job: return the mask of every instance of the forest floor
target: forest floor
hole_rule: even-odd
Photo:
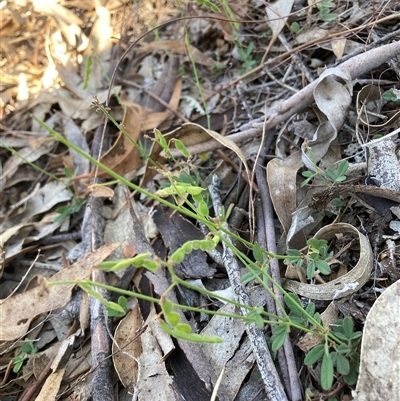
[[[398,353],[400,318],[400,156],[398,135],[400,111],[400,3],[395,0],[330,1],[278,0],[271,4],[250,0],[208,2],[147,0],[131,2],[123,0],[1,0],[0,149],[0,401],[56,400],[184,400],[357,401],[400,399],[400,357]]]

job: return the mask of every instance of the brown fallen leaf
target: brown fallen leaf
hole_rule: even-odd
[[[125,101],[124,106],[125,106],[123,122],[124,129],[128,135],[126,135],[121,131],[116,141],[112,147],[101,157],[101,163],[111,169],[116,173],[120,175],[123,175],[138,168],[141,164],[141,160],[139,156],[139,152],[136,146],[141,130],[141,122],[143,115],[142,107],[132,102]],[[98,177],[109,177],[107,173],[99,170]]]
[[[115,341],[113,342],[112,351],[114,367],[124,387],[128,389],[129,392],[133,394],[138,379],[139,369],[137,362],[137,358],[139,358],[142,353],[142,345],[140,335],[144,328],[143,325],[144,322],[138,303],[136,303],[135,307],[120,321],[116,329],[114,336]]]
[[[34,288],[26,292],[7,299],[0,305],[0,340],[7,341],[13,341],[24,335],[27,331],[31,322],[37,315],[58,309],[66,305],[70,299],[74,285],[70,284],[64,285],[48,286],[44,284]],[[48,282],[75,280],[82,280],[89,276],[92,270],[115,250],[120,244],[114,243],[103,246],[69,268],[62,270],[49,279]]]
[[[165,122],[172,119],[174,115],[170,110],[176,110],[178,109],[181,96],[182,88],[182,78],[177,78],[175,85],[169,100],[168,104],[170,108],[163,111],[156,112],[152,112],[146,115],[141,127],[143,131],[152,130],[161,126]]]
[[[298,171],[303,165],[300,152],[295,152],[284,160],[276,158],[271,160],[267,165],[267,179],[274,208],[286,234],[289,230],[292,222],[292,214],[296,209],[297,204],[296,193],[297,189],[296,184],[297,175]]]

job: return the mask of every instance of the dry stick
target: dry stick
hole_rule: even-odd
[[[108,334],[107,325],[109,325],[109,319],[106,315],[104,305],[97,299],[90,297],[90,318],[91,346],[92,366],[98,367],[93,373],[91,383],[91,397],[93,401],[114,401],[112,377],[112,361],[108,357],[111,353],[111,340]],[[103,224],[101,216],[102,198],[91,197],[85,211],[82,226],[82,251],[84,255],[94,251],[100,247],[103,243]],[[103,142],[103,127],[100,126],[96,131],[92,147],[92,153],[94,158],[99,159]],[[92,274],[92,280],[95,282],[106,283],[104,272],[97,269]],[[99,288],[93,289],[101,294],[101,296],[107,299],[111,298],[109,292]],[[92,183],[98,182],[98,178],[93,178]]]
[[[268,401],[287,401],[287,397],[271,356],[266,341],[263,331],[257,327],[256,323],[249,323],[246,327],[246,331],[251,343],[252,349],[256,358],[259,370],[263,379]],[[225,240],[223,243],[223,261],[237,302],[247,306],[251,306],[250,299],[241,282],[240,267],[236,258],[233,252],[226,242],[232,244],[230,237],[222,231],[221,233]],[[219,191],[220,181],[215,174],[212,179],[212,184],[208,187],[212,200],[214,209],[216,216],[221,216],[222,208],[222,204]],[[229,230],[227,222],[221,222],[221,229]],[[244,317],[248,314],[247,308],[240,308]]]
[[[307,49],[314,45],[319,45],[323,43],[330,43],[334,39],[339,37],[347,36],[351,33],[356,34],[367,27],[374,26],[385,21],[398,18],[398,14],[394,14],[385,17],[381,19],[365,24],[367,25],[358,26],[354,28],[346,30],[345,34],[341,31],[332,33],[322,38],[315,39],[310,42],[302,44],[291,51],[286,52],[285,54],[279,55],[262,63],[250,71],[249,71],[235,79],[228,84],[222,87],[216,91],[205,100],[207,101],[213,96],[237,84],[241,81],[248,77],[253,76],[251,80],[252,81],[265,74],[263,73],[259,74],[258,76],[254,76],[254,74],[262,70],[271,64],[280,60],[284,59],[285,56],[289,56],[300,52],[303,50]],[[366,45],[366,49],[377,46],[374,43],[373,46],[367,47]],[[243,23],[249,21],[240,21]],[[249,83],[250,81],[246,82]]]
[[[257,241],[262,249],[267,249],[267,243],[264,219],[264,215],[263,210],[260,199],[258,199],[255,207],[256,215],[257,237]],[[291,389],[289,373],[287,365],[286,358],[283,348],[281,347],[278,351],[277,356],[283,382],[287,394],[291,394]],[[265,291],[266,305],[268,313],[272,315],[277,315],[276,306],[274,299],[268,291]],[[272,292],[272,283],[269,281],[267,285]],[[271,330],[273,330],[276,325],[270,324]],[[269,269],[268,271],[269,275],[270,273]]]
[[[400,54],[400,41],[398,41],[369,51],[354,57],[336,67],[340,69],[349,70],[352,80],[378,67],[392,58]],[[319,81],[318,79],[308,85],[285,101],[279,106],[277,110],[273,110],[266,116],[265,129],[268,130],[309,106],[313,101],[313,91]],[[229,135],[225,137],[237,143],[259,136],[262,131],[265,117],[263,117],[254,121],[250,128],[241,132]],[[192,154],[202,153],[223,147],[223,145],[215,140],[211,140],[197,145],[187,147]],[[171,154],[176,157],[178,152],[171,150]]]
[[[276,239],[274,224],[274,214],[268,186],[266,179],[265,172],[262,167],[258,165],[256,168],[256,177],[259,188],[264,217],[265,230],[267,239],[267,247],[268,251],[277,254]],[[283,348],[285,353],[287,369],[289,373],[291,393],[291,397],[292,401],[302,400],[302,394],[298,377],[298,373],[295,361],[292,345],[289,336],[287,336]],[[275,282],[281,285],[281,279],[278,259],[270,259],[270,274]],[[283,294],[274,285],[273,289],[276,296],[280,303],[284,306]],[[284,317],[280,308],[276,308],[278,316]]]
[[[257,240],[262,249],[268,249],[267,236],[266,231],[264,211],[262,206],[260,204],[260,200],[258,200],[256,208],[257,218],[256,224],[257,230]],[[284,350],[282,346],[278,351],[277,355],[283,381],[286,392],[290,395],[289,399],[293,400],[291,387],[291,383],[288,366]],[[252,181],[260,166],[264,165],[265,156],[260,157],[261,152],[263,149],[266,154],[271,146],[275,136],[273,135],[266,135],[265,130],[263,130],[262,142],[255,161],[255,167],[252,172]],[[265,291],[267,311],[272,315],[277,315],[277,306],[270,292]],[[271,291],[273,290],[271,282],[269,280],[268,286]],[[259,193],[261,200],[266,197]],[[273,330],[276,325],[271,324],[271,330]],[[268,266],[268,273],[271,274],[270,268],[272,267]],[[265,186],[262,180],[261,182],[264,188]]]
[[[293,59],[298,68],[303,72],[307,79],[309,83],[313,82],[314,78],[312,74],[308,68],[303,62],[300,57],[298,53],[293,53]],[[278,36],[278,37],[283,46],[285,47],[288,52],[292,52],[294,50],[281,32]]]
[[[111,340],[108,334],[108,329],[111,320],[107,315],[104,305],[98,300],[90,297],[90,324],[91,338],[92,366],[97,368],[93,372],[91,384],[91,397],[93,401],[114,401],[113,383],[112,376],[112,370],[113,366],[112,359],[108,357],[111,353]],[[96,268],[92,274],[92,281],[104,284],[107,284],[104,272]],[[100,288],[93,289],[100,294],[104,299],[110,300],[110,292]]]

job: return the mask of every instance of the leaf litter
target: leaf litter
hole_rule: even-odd
[[[396,291],[399,278],[399,217],[398,197],[400,177],[398,142],[398,60],[400,56],[397,1],[352,3],[276,1],[266,6],[241,0],[240,4],[220,3],[220,12],[211,12],[206,2],[187,2],[181,10],[174,2],[145,1],[133,4],[122,1],[98,2],[19,1],[0,4],[3,17],[0,30],[2,62],[0,163],[1,187],[1,265],[0,338],[2,383],[0,398],[9,400],[48,399],[109,399],[113,386],[120,398],[168,400],[183,398],[197,400],[290,399],[396,399],[398,390],[395,365],[386,363],[395,352],[398,314]],[[290,331],[290,343],[277,353],[285,395],[277,395],[258,380],[260,365],[243,322],[228,316],[211,316],[192,307],[238,315],[239,309],[212,296],[222,294],[231,299],[232,291],[220,247],[211,253],[197,250],[187,255],[177,271],[188,287],[178,286],[168,295],[188,308],[179,320],[205,335],[222,335],[224,344],[197,344],[173,339],[159,327],[160,310],[151,303],[127,301],[127,316],[117,317],[103,332],[88,328],[97,312],[86,296],[73,285],[47,286],[52,281],[70,281],[98,277],[96,268],[104,259],[119,260],[145,252],[164,261],[187,241],[204,239],[207,233],[198,221],[165,208],[142,194],[124,195],[125,189],[75,151],[59,143],[38,121],[44,122],[84,152],[92,152],[107,167],[154,194],[172,179],[180,185],[187,176],[206,188],[213,174],[220,174],[225,208],[235,205],[228,220],[231,232],[247,240],[254,239],[272,253],[270,233],[263,237],[263,227],[275,219],[274,245],[281,256],[294,248],[307,256],[307,239],[326,239],[334,255],[328,262],[330,274],[317,273],[310,282],[303,267],[280,263],[284,288],[299,296],[304,305],[314,302],[326,331],[332,331],[340,318],[346,336],[362,332],[362,340],[356,347],[361,363],[352,365],[349,373],[340,355],[332,367],[326,358],[305,366],[304,355],[320,344],[321,338]],[[149,274],[129,266],[122,272],[107,274],[107,283],[145,295],[161,297],[171,282],[163,269]],[[112,345],[113,364],[101,363],[119,376],[108,394],[99,392],[102,371],[96,363],[100,350],[91,339],[102,332]],[[251,295],[252,305],[270,311],[267,291],[246,279],[243,285]],[[105,118],[92,107],[94,95],[118,125],[104,127]],[[161,130],[173,158],[167,157],[166,147],[154,141],[154,129]],[[264,169],[250,189],[258,192],[248,195],[256,165]],[[244,249],[252,263],[264,263],[246,245]],[[21,353],[21,344],[32,340],[34,353]],[[276,320],[265,333],[274,345]],[[16,356],[25,361],[20,371],[14,369]],[[194,290],[198,286],[209,292],[208,298]],[[126,305],[114,295],[109,295],[112,303]],[[147,31],[121,60],[122,53]],[[342,160],[348,160],[348,168],[341,172]],[[274,213],[265,208],[271,198]],[[325,373],[336,368],[334,379]],[[355,331],[350,330],[346,318],[350,318]],[[255,222],[251,212],[255,198]],[[186,148],[192,153],[182,158]]]

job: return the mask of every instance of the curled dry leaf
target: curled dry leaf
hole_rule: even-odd
[[[360,372],[357,384],[355,401],[398,400],[400,392],[400,382],[399,378],[400,366],[399,350],[400,338],[400,280],[388,287],[385,291],[376,301],[368,314],[364,328],[361,350]]]
[[[323,72],[314,90],[314,95],[315,101],[319,109],[326,117],[321,122],[312,139],[302,146],[302,159],[306,167],[314,172],[316,163],[318,163],[327,152],[331,143],[337,136],[337,134],[343,123],[345,118],[347,109],[351,104],[352,92],[352,82],[350,74],[347,70],[336,68],[331,68]]]
[[[103,197],[107,198],[112,199],[114,195],[114,191],[111,188],[97,184],[93,184],[88,187],[88,189],[91,193],[92,196],[97,197]]]
[[[7,341],[12,341],[24,335],[27,331],[32,320],[40,314],[55,310],[64,306],[69,302],[74,285],[70,284],[53,286],[48,286],[44,284],[30,290],[7,299],[0,306],[0,340]],[[87,278],[95,267],[111,254],[111,252],[120,245],[115,243],[103,246],[80,261],[68,268],[62,270],[50,278],[49,282],[61,281],[80,280]]]
[[[363,286],[369,279],[373,266],[373,256],[371,247],[367,238],[354,227],[346,223],[336,223],[324,227],[315,234],[314,238],[319,239],[324,239],[328,241],[334,238],[336,234],[349,234],[356,238],[359,242],[360,250],[360,255],[357,264],[346,274],[325,284],[318,285],[301,283],[293,280],[284,280],[283,285],[286,290],[311,299],[322,300],[331,300],[341,298],[349,295],[355,292]]]

